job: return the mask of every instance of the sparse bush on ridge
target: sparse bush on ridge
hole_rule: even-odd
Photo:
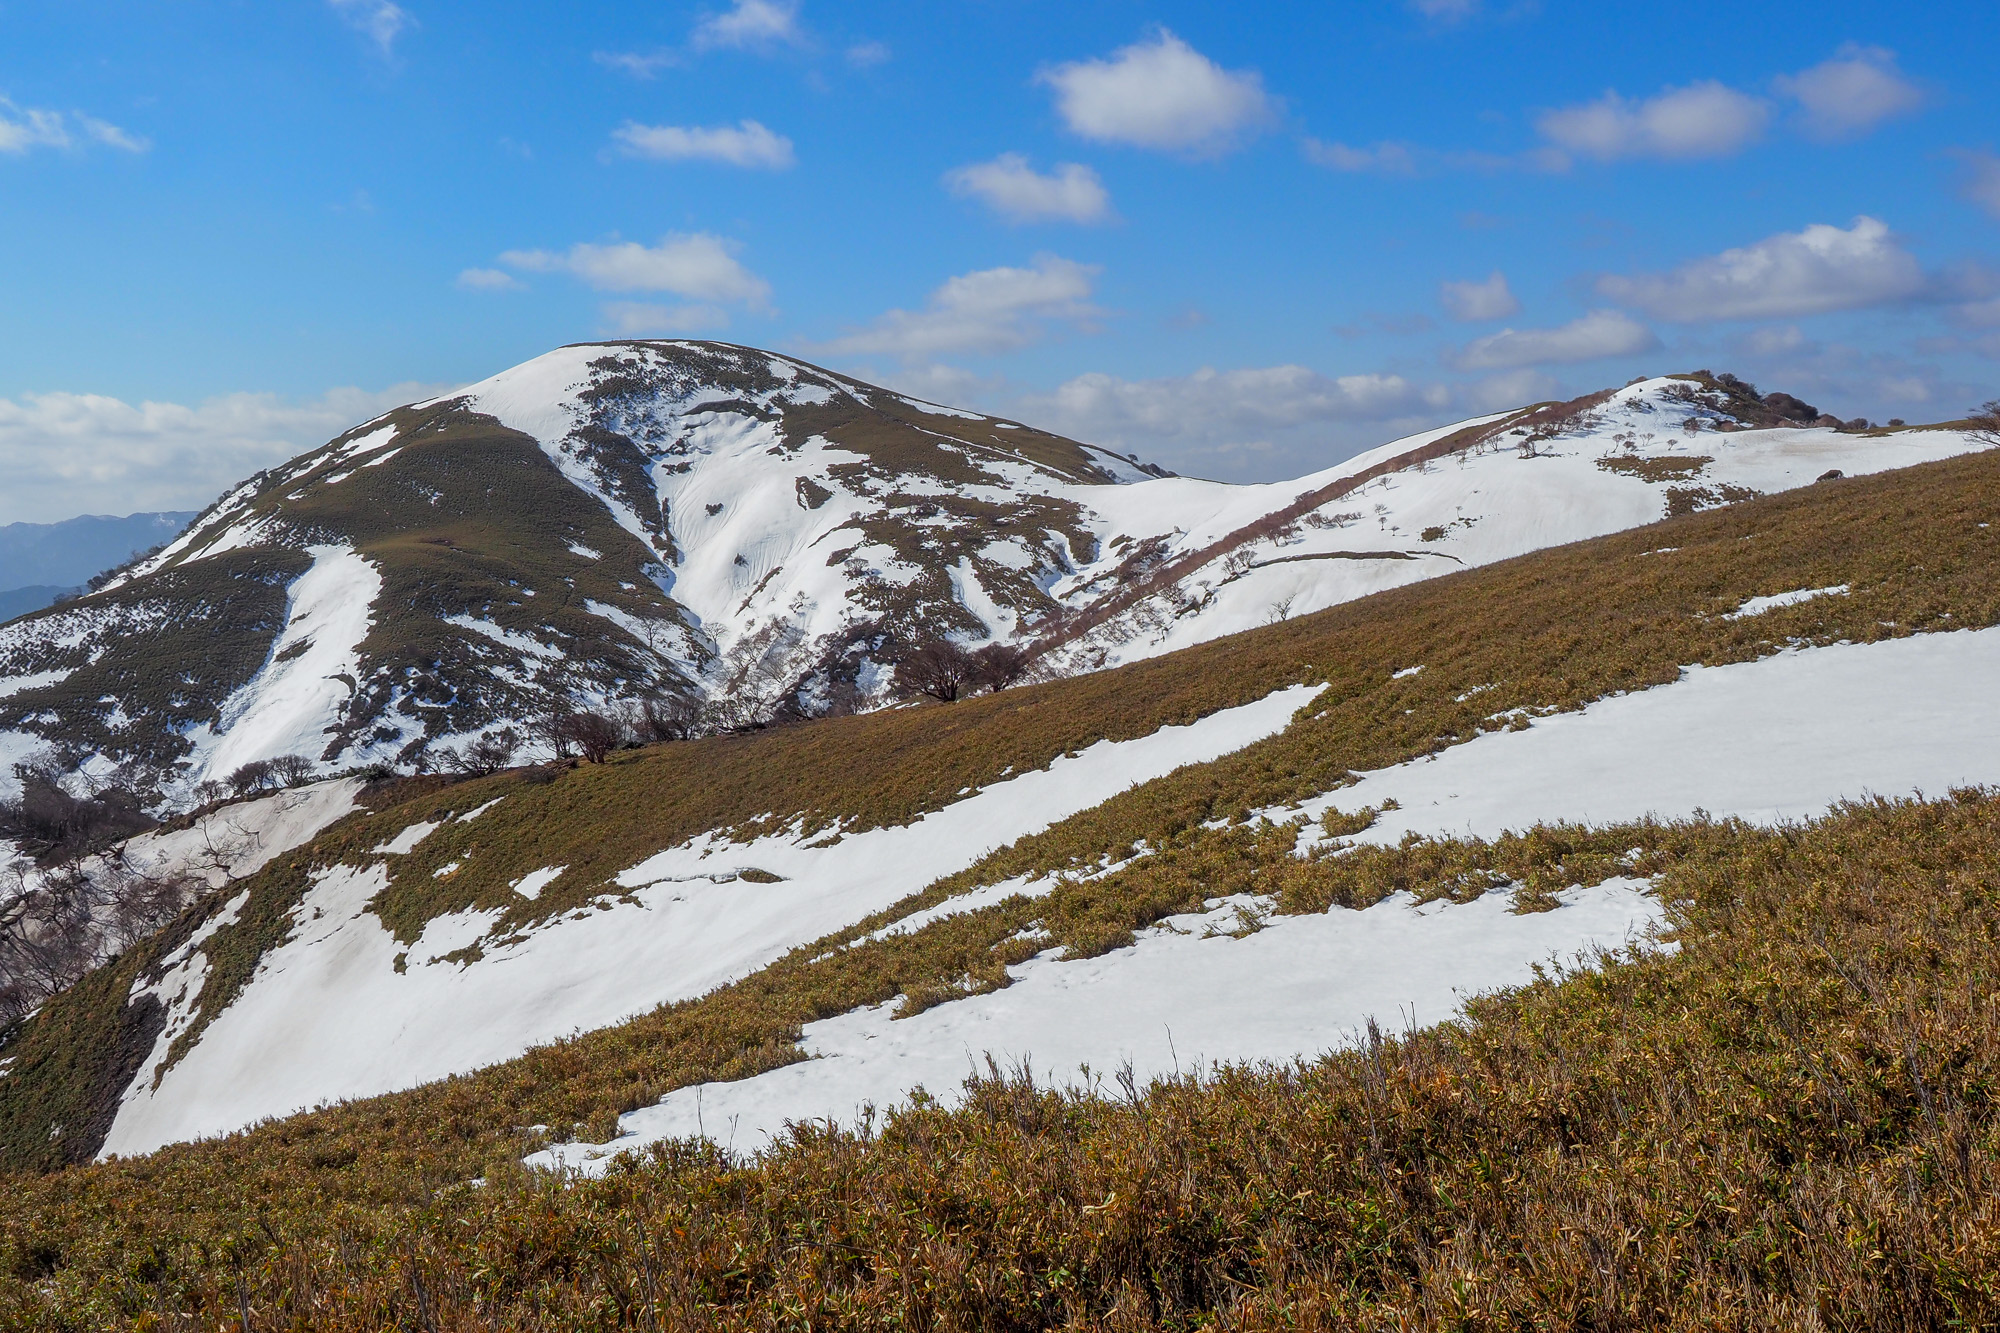
[[[1971,427],[1969,433],[1975,438],[1990,446],[2000,447],[2000,399],[1986,401],[1967,417]]]

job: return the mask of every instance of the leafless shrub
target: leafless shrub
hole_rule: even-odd
[[[927,695],[943,702],[952,702],[973,689],[980,673],[980,661],[970,652],[950,640],[937,640],[920,646],[905,655],[896,665],[893,680],[898,693]]]
[[[1990,446],[2000,447],[2000,398],[1985,402],[1967,416],[1971,426],[1967,433],[1977,440]]]
[[[973,654],[975,661],[974,683],[991,692],[997,692],[1018,683],[1026,674],[1031,664],[1031,655],[1023,648],[1008,644],[992,643],[982,647]]]
[[[232,772],[226,780],[233,793],[239,798],[248,796],[279,783],[275,775],[272,762],[267,760],[255,760],[244,764]]]
[[[692,739],[702,733],[702,718],[700,705],[680,694],[645,697],[629,704],[625,710],[624,724],[629,734],[641,744]]]
[[[545,734],[560,759],[576,755],[593,764],[602,763],[608,755],[622,744],[625,738],[624,730],[614,719],[578,709],[553,714],[545,726]]]
[[[270,762],[270,775],[277,785],[289,787],[300,785],[309,781],[315,776],[317,766],[312,760],[302,755],[289,754],[275,757]]]
[[[137,795],[121,786],[106,787],[89,796],[76,796],[64,787],[60,772],[50,767],[23,764],[15,769],[23,790],[16,799],[0,803],[0,838],[12,839],[22,850],[45,864],[65,858],[76,857],[112,841],[151,828],[155,822],[145,812]]]
[[[510,767],[521,744],[521,737],[515,729],[509,727],[485,734],[477,738],[448,761],[458,773],[468,777],[489,775]]]

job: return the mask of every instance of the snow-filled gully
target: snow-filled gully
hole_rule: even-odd
[[[616,1153],[667,1137],[704,1134],[741,1152],[761,1148],[791,1120],[826,1119],[847,1125],[903,1101],[915,1086],[949,1102],[989,1055],[1059,1082],[1110,1075],[1129,1061],[1140,1080],[1216,1062],[1288,1061],[1338,1046],[1373,1016],[1391,1028],[1449,1018],[1470,994],[1527,981],[1535,964],[1645,941],[1662,912],[1641,881],[1618,879],[1561,894],[1562,907],[1543,914],[1512,916],[1508,894],[1415,907],[1402,895],[1360,912],[1269,917],[1260,931],[1235,939],[1236,901],[1144,932],[1133,946],[1094,959],[1062,963],[1049,952],[1013,969],[1013,985],[892,1021],[893,1004],[856,1011],[807,1026],[803,1046],[810,1059],[746,1080],[689,1087],[624,1117],[611,1144],[561,1144],[527,1159],[533,1165],[599,1173]],[[1393,845],[1407,833],[1488,837],[1558,819],[1599,824],[1696,813],[1768,823],[1814,817],[1842,798],[1940,793],[1957,786],[2000,783],[2000,628],[1796,650],[1750,663],[1686,669],[1676,682],[1478,738],[1432,757],[1364,775],[1359,782],[1271,818],[1398,803],[1358,840]]]
[[[602,1027],[743,977],[789,951],[879,911],[996,849],[1184,765],[1208,762],[1283,730],[1319,689],[1307,684],[1132,741],[1102,741],[1039,770],[998,782],[907,825],[849,834],[828,846],[791,831],[740,844],[709,835],[652,857],[617,877],[634,902],[611,896],[506,943],[483,940],[498,913],[466,912],[440,917],[406,950],[366,907],[388,883],[388,861],[324,871],[293,914],[294,937],[265,956],[251,982],[154,1089],[150,1076],[129,1088],[101,1152],[139,1154],[168,1143],[217,1134],[331,1100],[372,1095],[497,1063],[572,1032]],[[377,849],[386,857],[411,848],[429,829],[418,826]],[[779,883],[752,883],[734,877],[751,866],[784,877]],[[486,952],[469,964],[440,960],[477,941]],[[168,1017],[174,1024],[200,988],[187,986]]]

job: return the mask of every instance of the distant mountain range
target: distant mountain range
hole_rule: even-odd
[[[0,621],[49,606],[60,595],[83,587],[92,576],[117,567],[137,555],[168,542],[198,514],[189,511],[142,513],[119,517],[88,515],[50,524],[18,523],[0,526]]]

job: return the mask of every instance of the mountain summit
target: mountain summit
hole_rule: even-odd
[[[1868,472],[1965,451],[1959,432],[1832,430],[1784,394],[1766,398],[1725,375],[1650,380],[1566,404],[1539,405],[1409,437],[1295,482],[1243,487],[1169,476],[1134,459],[989,416],[923,402],[773,353],[711,342],[623,342],[565,347],[448,396],[399,408],[230,491],[169,545],[82,599],[0,628],[0,761],[41,757],[100,775],[137,765],[135,785],[175,804],[250,764],[295,754],[318,770],[453,763],[482,743],[507,745],[553,714],[649,706],[681,730],[732,728],[872,706],[890,698],[894,664],[927,643],[1016,645],[1049,677],[1130,661],[1440,573],[1812,481],[1826,471]]]

